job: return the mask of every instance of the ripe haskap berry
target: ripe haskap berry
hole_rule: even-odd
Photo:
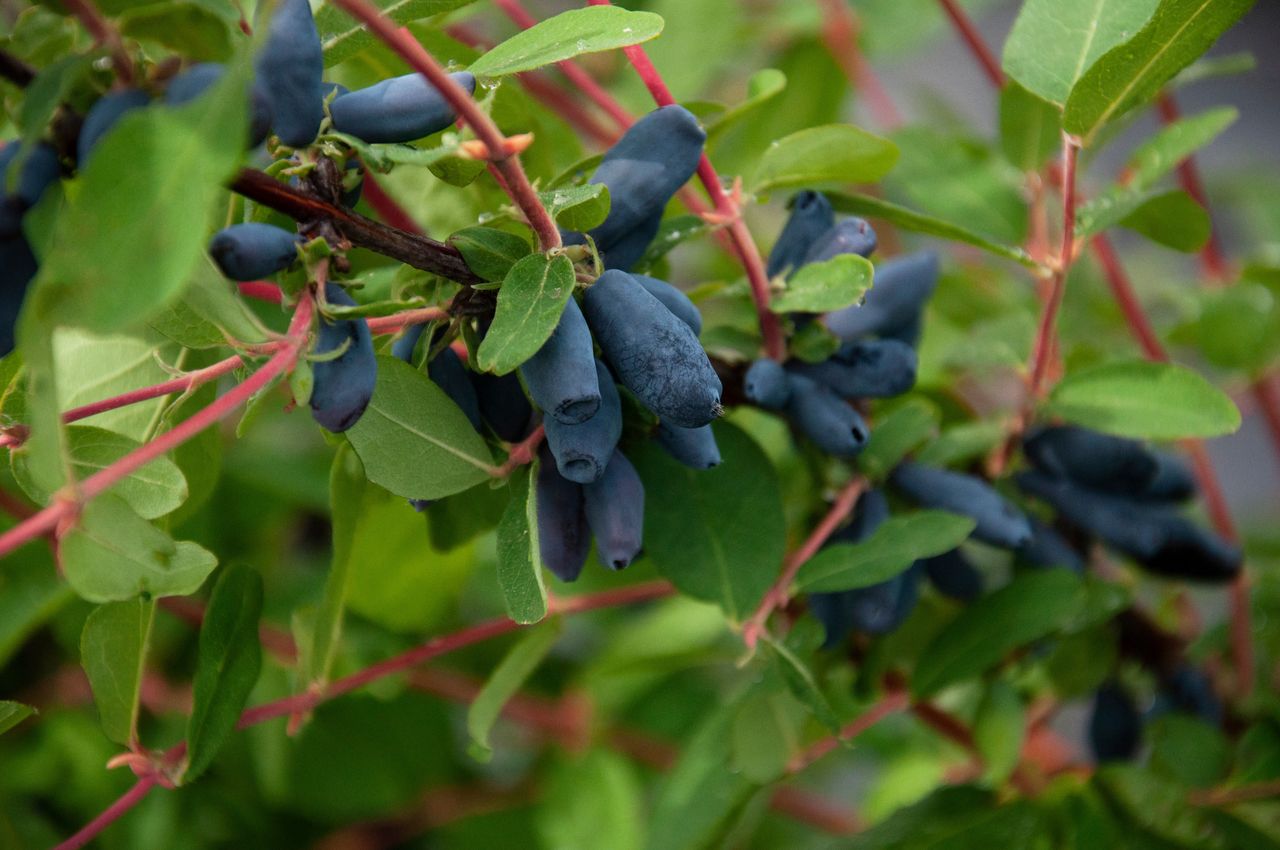
[[[601,404],[601,392],[597,376],[591,333],[580,306],[570,297],[555,331],[538,352],[519,368],[534,401],[545,413],[565,424],[575,424],[593,417]]]
[[[918,562],[893,578],[875,585],[850,591],[846,603],[850,612],[850,620],[854,629],[873,635],[884,635],[896,630],[910,615],[919,599],[919,575],[921,569]]]
[[[655,110],[637,121],[605,154],[590,183],[607,185],[612,204],[606,220],[590,232],[608,268],[628,269],[638,260],[657,232],[663,211],[670,200],[695,172],[702,153],[706,135],[693,114],[679,105],[668,105]],[[617,250],[625,241],[626,253]]]
[[[1141,744],[1142,732],[1142,718],[1128,693],[1118,683],[1105,683],[1095,693],[1088,729],[1089,744],[1096,761],[1103,762],[1130,760],[1136,755]]]
[[[1138,441],[1112,436],[1080,427],[1067,425],[1041,428],[1023,441],[1023,450],[1029,461],[1039,470],[1091,489],[1121,495],[1140,495],[1149,485],[1157,473],[1157,459]]]
[[[1223,711],[1222,702],[1214,690],[1211,680],[1204,672],[1186,664],[1181,664],[1162,680],[1153,713],[1157,713],[1162,709],[1183,712],[1200,718],[1214,725],[1222,723]]]
[[[507,442],[518,442],[528,433],[533,409],[525,395],[518,376],[514,373],[501,376],[472,372],[471,379],[476,391],[482,417],[496,436]]]
[[[823,194],[810,190],[803,190],[795,195],[792,201],[790,215],[768,257],[767,274],[773,277],[802,266],[811,247],[835,225],[835,216],[830,203]]]
[[[857,411],[828,388],[800,374],[789,373],[790,391],[789,399],[786,408],[787,418],[824,452],[839,457],[852,457],[860,453],[870,436],[870,430]]]
[[[656,298],[674,315],[691,328],[695,335],[700,335],[702,327],[702,317],[699,310],[684,292],[667,282],[647,275],[633,274],[632,277],[647,291]]]
[[[445,347],[428,363],[428,375],[463,412],[476,430],[481,430],[482,422],[478,400],[473,386],[468,377],[468,373],[460,357],[450,347]]]
[[[367,321],[362,318],[329,321],[321,316],[315,347],[317,355],[333,351],[344,345],[349,345],[337,359],[317,361],[313,365],[313,388],[310,400],[313,418],[324,428],[335,433],[347,430],[361,418],[372,396],[376,379],[376,357]],[[355,306],[355,301],[338,284],[328,283],[325,289],[326,300],[334,305]]]
[[[602,563],[615,571],[627,567],[639,554],[643,544],[644,488],[636,470],[620,451],[615,450],[603,474],[597,481],[583,485],[584,509],[589,527],[596,540],[597,554]]]
[[[303,239],[297,234],[266,223],[251,222],[232,225],[217,232],[209,242],[209,253],[226,277],[239,281],[253,281],[286,269],[297,259],[297,247]]]
[[[1238,574],[1242,564],[1242,554],[1239,548],[1191,523],[1168,506],[1143,502],[1084,489],[1041,472],[1028,471],[1018,475],[1016,481],[1023,491],[1050,504],[1067,520],[1076,526],[1095,535],[1109,546],[1132,558],[1148,571],[1167,577],[1209,582],[1230,581]]]
[[[384,80],[372,86],[340,95],[329,104],[334,129],[371,143],[405,143],[435,133],[452,125],[456,119],[456,114],[443,95],[419,74],[414,73]],[[469,93],[475,93],[476,81],[472,73],[460,72],[449,76]]]
[[[1005,499],[990,485],[977,477],[911,462],[902,462],[890,477],[893,485],[909,498],[922,506],[950,511],[974,519],[977,524],[971,535],[978,540],[1007,549],[1016,549],[1026,544],[1032,537],[1031,527],[1025,514]]]
[[[755,360],[748,369],[744,378],[743,389],[747,399],[760,407],[772,410],[782,410],[791,398],[791,386],[788,373],[779,362],[767,358]]]
[[[622,414],[620,400],[613,377],[605,365],[597,359],[596,365],[601,398],[599,409],[591,418],[577,424],[564,424],[550,417],[544,421],[546,440],[561,476],[581,484],[593,483],[603,475],[622,433]]]
[[[0,240],[22,236],[21,221],[26,212],[37,203],[47,188],[58,179],[60,170],[57,154],[51,146],[45,143],[40,143],[33,147],[17,173],[13,174],[22,145],[14,140],[0,149]]]
[[[1158,502],[1184,502],[1193,498],[1197,491],[1197,485],[1192,471],[1182,459],[1167,452],[1154,450],[1150,452],[1156,463],[1156,470],[1155,474],[1140,495],[1143,499]]]
[[[426,327],[426,323],[419,323],[405,328],[403,332],[393,343],[391,351],[392,355],[412,365],[414,351]]]
[[[934,587],[945,596],[962,601],[970,601],[980,596],[983,589],[983,575],[969,562],[960,549],[954,549],[940,555],[925,559],[920,564]]]
[[[1032,535],[1028,542],[1018,549],[1016,555],[1017,562],[1021,565],[1036,568],[1063,567],[1082,574],[1086,565],[1080,554],[1057,531],[1032,516],[1028,516],[1032,530]]]
[[[700,470],[709,469],[721,464],[721,456],[711,426],[707,425],[696,428],[684,428],[666,423],[660,423],[656,433],[659,444],[676,460],[688,467]]]
[[[693,428],[707,424],[720,414],[721,383],[694,332],[626,272],[611,270],[605,272],[587,291],[582,304],[586,319],[608,363],[620,382],[634,393],[642,403],[664,420],[682,427]]]
[[[147,106],[151,97],[145,92],[134,88],[120,91],[109,93],[100,98],[86,113],[77,142],[77,161],[82,170],[87,163],[92,150],[97,144],[127,112]]]
[[[868,340],[846,344],[831,358],[819,364],[797,363],[787,368],[793,372],[817,381],[845,398],[879,398],[896,396],[908,391],[915,384],[917,369],[917,355],[912,347],[896,340]]]
[[[584,511],[583,486],[562,477],[557,470],[549,449],[544,444],[539,451],[539,463],[536,484],[536,512],[540,555],[544,566],[564,582],[574,582],[580,574],[590,548],[590,535]]]
[[[172,106],[179,106],[195,100],[223,77],[227,70],[223,64],[212,62],[205,62],[193,66],[172,79],[165,92],[165,102]],[[250,110],[249,147],[256,147],[264,141],[270,130],[272,120],[270,102],[260,86],[254,84],[250,89]]]
[[[15,329],[27,289],[38,271],[38,263],[25,238],[19,235],[0,238],[0,358],[8,354],[15,348]]]
[[[802,265],[826,261],[840,255],[851,254],[868,257],[875,251],[878,241],[875,231],[866,220],[856,217],[849,217],[839,221],[813,243],[804,257]]]
[[[277,0],[272,6],[265,44],[255,63],[258,80],[269,103],[274,129],[281,142],[291,147],[302,147],[310,144],[315,138],[324,117],[322,80],[323,70],[323,51],[309,0]]]
[[[850,341],[871,335],[896,338],[918,320],[924,306],[936,287],[939,273],[938,257],[934,252],[926,251],[894,258],[876,266],[874,284],[861,305],[855,305],[827,314],[824,321],[828,329],[842,340]]]

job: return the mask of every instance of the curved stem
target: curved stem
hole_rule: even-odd
[[[1051,290],[1043,311],[1031,358],[1029,390],[1029,404],[1033,404],[1042,386],[1050,362],[1057,317],[1065,292],[1066,280],[1073,260],[1076,193],[1076,170],[1079,148],[1079,143],[1071,136],[1064,134],[1062,180],[1063,216],[1062,240],[1056,267],[1053,274]]]
[[[149,775],[141,778],[126,792],[99,815],[72,836],[55,846],[52,850],[76,850],[85,846],[109,826],[141,802],[158,783],[156,776]]]
[[[993,87],[997,89],[1004,88],[1005,78],[1000,63],[985,41],[975,25],[956,0],[938,0],[957,31],[972,53]]]

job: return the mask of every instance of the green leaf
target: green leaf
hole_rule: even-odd
[[[325,0],[324,4],[316,11],[315,18],[324,51],[324,62],[326,67],[331,67],[378,43],[377,38],[361,24],[357,22],[330,0]],[[382,14],[401,26],[439,16],[472,4],[477,0],[375,0],[375,5],[381,10]]]
[[[175,362],[174,346],[154,332],[101,335],[91,334],[76,328],[60,328],[52,335],[57,374],[56,402],[61,412],[143,387],[167,381],[172,377],[161,365]],[[167,398],[158,398],[94,415],[83,423],[118,433],[139,441],[147,439],[154,422],[168,402]]]
[[[921,654],[911,684],[913,692],[919,697],[928,697],[950,685],[978,675],[997,664],[1011,651],[1060,629],[1075,616],[1084,598],[1083,586],[1079,578],[1069,570],[1057,569],[1021,574],[1003,588],[974,602],[937,634]]]
[[[105,492],[117,494],[143,519],[153,519],[166,515],[180,506],[188,496],[187,481],[178,467],[169,457],[161,456],[135,471]],[[66,430],[69,457],[76,479],[84,479],[119,460],[141,446],[138,442],[122,435],[91,426],[71,425]],[[26,493],[39,503],[46,503],[50,496],[28,475],[24,452],[12,454],[12,465],[15,478]]]
[[[0,735],[11,730],[27,718],[37,713],[33,707],[12,700],[0,700]]]
[[[1053,103],[1065,103],[1076,81],[1105,53],[1142,27],[1155,10],[1158,0],[1077,0],[1063,3],[1058,0],[1026,0],[1005,43],[1003,59],[1004,71],[1031,92]]]
[[[708,146],[733,126],[752,114],[760,107],[783,92],[787,84],[786,74],[777,69],[767,68],[755,72],[747,82],[747,95],[745,100],[722,113],[706,127]]]
[[[515,621],[521,623],[533,623],[545,618],[547,611],[547,594],[543,578],[538,534],[536,474],[538,461],[513,474],[510,481],[510,500],[497,529],[498,562],[497,572],[508,614]]]
[[[1136,35],[1102,55],[1075,83],[1066,102],[1063,118],[1065,130],[1080,137],[1085,147],[1090,144],[1100,129],[1129,110],[1154,98],[1164,84],[1201,55],[1253,5],[1254,0],[1162,0],[1150,20]]]
[[[501,375],[509,373],[536,353],[553,333],[576,284],[572,262],[564,254],[552,257],[539,253],[524,258],[511,267],[499,291],[493,323],[477,351],[477,362],[481,369]]]
[[[231,44],[227,21],[200,2],[174,2],[171,0],[129,9],[117,20],[122,34],[135,39],[153,41],[173,50],[191,61],[217,61],[226,59],[231,54]]]
[[[1201,354],[1213,365],[1227,369],[1239,369],[1254,375],[1261,372],[1273,359],[1280,344],[1280,307],[1274,293],[1264,285],[1242,281],[1232,286],[1204,291],[1201,295],[1203,301],[1199,317],[1189,330]]]
[[[836,543],[823,548],[803,566],[797,576],[797,586],[807,592],[833,592],[868,587],[890,579],[909,568],[914,561],[948,552],[967,539],[975,526],[973,519],[938,510],[925,510],[892,516],[875,530],[870,537],[857,543]]]
[[[1181,714],[1167,714],[1151,722],[1144,737],[1151,745],[1151,765],[1154,770],[1189,787],[1208,788],[1220,783],[1226,778],[1232,764],[1232,747],[1221,730],[1202,719]]]
[[[125,601],[142,594],[156,597],[193,594],[217,564],[215,555],[192,542],[175,542],[169,536],[141,518],[118,496],[104,494],[85,505],[76,527],[63,537],[60,549],[63,570],[69,583],[78,595],[92,602]]]
[[[607,836],[611,850],[641,850],[646,820],[644,785],[635,765],[627,758],[602,748],[597,748],[576,759],[559,761],[551,770],[534,816],[537,829],[542,842],[539,846],[559,848],[589,848],[598,846],[602,836]]]
[[[962,423],[946,428],[938,438],[922,448],[916,455],[916,460],[922,463],[935,466],[951,466],[966,462],[985,454],[1004,440],[1006,431],[1004,424],[997,421],[975,421]]]
[[[719,604],[731,620],[740,621],[750,614],[781,569],[785,543],[782,500],[778,478],[767,456],[746,433],[723,422],[712,426],[724,461],[712,470],[694,471],[676,462],[648,443],[635,456],[645,484],[645,548],[660,572],[685,594]]]
[[[1158,243],[1185,253],[1193,253],[1201,249],[1210,239],[1212,225],[1207,211],[1184,191],[1176,190],[1160,194],[1148,200],[1121,220],[1122,225],[1137,232]]]
[[[1221,107],[1181,119],[1163,128],[1155,135],[1140,145],[1130,156],[1126,169],[1129,188],[1141,190],[1153,186],[1156,181],[1198,150],[1210,143],[1238,118],[1239,111],[1232,107]]]
[[[152,316],[148,323],[151,327],[170,339],[188,348],[211,348],[226,346],[228,338],[247,343],[258,343],[266,341],[268,333],[257,317],[236,294],[234,284],[226,280],[206,255],[198,264],[184,293],[176,300]]]
[[[225,143],[246,133],[247,93],[245,70],[232,71],[196,102],[177,109],[154,106],[128,113],[100,140],[53,232],[53,249],[45,257],[27,306],[42,322],[78,325],[104,333],[137,324],[175,299],[184,288],[202,256],[217,202],[226,190],[222,186],[240,164],[240,146]],[[123,238],[118,225],[129,221],[128,238]]]
[[[1034,171],[1044,164],[1061,146],[1061,113],[1056,105],[1043,99],[1012,80],[1001,89],[999,107],[999,125],[1002,150],[1006,159],[1014,166],[1024,171]]]
[[[813,673],[792,650],[769,633],[765,631],[761,637],[770,657],[793,696],[810,709],[819,722],[832,732],[839,732],[841,725],[828,700],[818,684]]]
[[[340,641],[353,558],[354,542],[364,502],[367,480],[359,459],[349,444],[340,446],[334,456],[329,478],[330,518],[333,544],[330,570],[325,582],[323,596],[313,624],[311,645],[303,669],[308,684],[326,684]]]
[[[198,647],[192,712],[187,729],[188,756],[181,782],[186,783],[195,779],[209,767],[218,751],[234,731],[241,712],[258,678],[262,660],[258,631],[263,599],[262,577],[250,567],[236,565],[226,569],[215,584],[200,632]]]
[[[130,601],[106,603],[93,610],[85,621],[80,641],[81,663],[88,677],[103,730],[107,737],[119,744],[132,747],[137,743],[137,725],[141,687],[155,608],[152,600],[135,599]]]
[[[993,793],[970,786],[953,786],[938,789],[917,803],[900,809],[881,822],[839,845],[844,850],[979,850],[992,847],[1029,848],[1042,846],[1037,840],[1042,828],[1036,807],[1026,799],[1000,804]]]
[[[96,56],[75,54],[61,57],[40,70],[32,82],[25,90],[17,118],[18,125],[23,131],[22,143],[26,145],[34,145],[45,131],[59,106],[92,71]],[[19,169],[13,168],[8,173],[9,180],[18,180]]]
[[[806,129],[784,137],[768,147],[760,160],[751,184],[756,193],[776,188],[826,182],[876,183],[892,169],[898,158],[898,147],[891,141],[849,124],[831,124]]]
[[[644,254],[634,267],[637,271],[646,272],[664,256],[680,244],[704,235],[708,229],[708,225],[700,217],[691,215],[675,215],[662,221],[658,233],[650,243]]]
[[[982,758],[985,780],[995,785],[1003,783],[1010,775],[1018,763],[1026,733],[1026,713],[1023,703],[1016,690],[1004,680],[995,680],[988,686],[976,713],[973,726],[974,743]]]
[[[1068,374],[1055,388],[1050,397],[1047,410],[1071,422],[1121,436],[1166,440],[1171,439],[1218,436],[1235,432],[1241,424],[1240,412],[1229,397],[1198,374],[1183,366],[1134,360],[1108,363]]]
[[[608,6],[569,10],[539,22],[529,29],[520,32],[488,51],[470,66],[469,70],[477,76],[496,77],[527,71],[585,54],[606,51],[644,42],[657,37],[663,30],[663,17],[649,12],[636,12]]]
[[[489,740],[491,730],[508,700],[517,693],[546,657],[560,636],[562,622],[557,619],[538,627],[526,630],[494,669],[468,709],[467,716],[467,728],[476,749],[486,758],[491,752]]]
[[[770,307],[774,312],[826,312],[843,308],[859,302],[871,287],[874,270],[870,261],[856,254],[842,254],[825,261],[804,265],[788,281],[784,290],[773,297]]]
[[[510,271],[513,265],[531,253],[531,247],[525,238],[509,232],[487,227],[476,226],[462,229],[449,236],[448,242],[461,252],[465,261],[472,271],[487,281],[502,281]]]
[[[857,458],[858,467],[868,476],[876,480],[884,479],[906,455],[921,445],[938,431],[939,413],[936,406],[924,399],[916,397],[908,400],[895,408],[878,421],[866,446]]]
[[[1257,60],[1248,50],[1234,53],[1200,58],[1177,75],[1169,86],[1176,89],[1209,79],[1227,76],[1233,76],[1250,72],[1257,67]]]
[[[806,716],[801,706],[787,691],[761,691],[746,698],[733,717],[731,733],[731,767],[753,782],[764,783],[775,781],[784,774],[789,762],[800,750],[800,731]]]
[[[601,183],[588,183],[577,186],[570,186],[539,193],[540,198],[559,226],[567,230],[583,232],[590,230],[603,222],[608,214],[610,206],[609,188]]]
[[[492,457],[484,442],[455,403],[424,374],[397,358],[380,355],[374,394],[365,415],[345,434],[362,461],[369,480],[400,496],[415,499],[435,499],[457,493],[488,479],[492,468]]]
[[[1000,257],[1012,260],[1030,268],[1037,267],[1033,259],[1021,248],[1001,244],[960,225],[887,201],[864,194],[847,192],[825,192],[835,209],[885,221],[904,229],[971,245]]]

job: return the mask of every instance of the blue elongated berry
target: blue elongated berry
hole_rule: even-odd
[[[958,548],[942,554],[926,559],[920,562],[926,575],[937,590],[944,595],[962,601],[970,601],[980,596],[983,589],[983,576],[969,561]]]
[[[371,143],[405,143],[435,133],[452,125],[456,119],[456,114],[443,95],[419,74],[413,73],[384,80],[372,86],[340,95],[330,103],[330,111],[335,129]],[[476,78],[466,71],[449,75],[469,93],[475,92]]]
[[[1157,460],[1141,442],[1105,434],[1076,426],[1067,425],[1041,428],[1023,440],[1023,450],[1029,461],[1040,470],[1091,489],[1118,494],[1135,495],[1142,493],[1154,478],[1157,471]]]
[[[477,396],[461,358],[450,347],[445,347],[428,363],[428,375],[464,413],[475,429],[479,431],[483,425]]]
[[[684,292],[667,282],[647,275],[633,274],[632,276],[641,286],[658,300],[674,315],[689,326],[695,335],[700,335],[702,327],[702,317],[699,310]]]
[[[313,386],[310,402],[313,418],[324,428],[335,433],[347,430],[361,418],[372,396],[377,375],[375,353],[367,321],[362,318],[329,321],[321,316],[315,347],[316,354],[331,352],[346,344],[346,350],[335,359],[318,361],[313,364]],[[326,301],[334,305],[354,306],[355,302],[343,288],[333,283],[327,283],[325,290]]]
[[[603,475],[622,433],[622,413],[620,400],[613,377],[606,366],[597,359],[596,366],[601,398],[599,409],[591,418],[577,424],[566,424],[549,417],[544,423],[546,440],[561,476],[581,484],[593,483]]]
[[[666,423],[660,423],[656,433],[659,444],[676,460],[688,467],[701,470],[713,468],[721,463],[721,456],[710,424],[696,428],[684,428]]]
[[[1163,451],[1150,451],[1156,463],[1156,471],[1152,478],[1140,494],[1143,499],[1154,501],[1175,502],[1184,502],[1194,497],[1197,491],[1197,486],[1193,473],[1182,459]]]
[[[854,254],[868,258],[875,250],[878,243],[877,236],[874,230],[866,220],[856,217],[850,217],[840,220],[817,239],[810,247],[804,258],[802,265],[825,261],[844,254]]]
[[[918,601],[920,564],[914,565],[888,581],[851,591],[846,603],[849,607],[852,626],[856,630],[874,635],[884,635],[896,630],[909,617]]]
[[[597,245],[604,268],[630,271],[644,256],[660,230],[664,210],[659,210],[610,243],[606,252]],[[586,235],[570,232],[562,233],[565,244],[586,244]]]
[[[779,410],[785,408],[791,396],[791,385],[788,373],[780,363],[768,358],[762,358],[753,362],[744,376],[743,391],[748,400],[766,409]]]
[[[638,259],[656,231],[663,211],[672,197],[696,171],[706,136],[694,115],[679,105],[668,105],[655,110],[637,121],[606,153],[590,182],[608,186],[612,204],[606,220],[589,232],[609,265],[616,268],[631,267],[610,256],[614,249],[636,230],[648,237],[631,241],[628,252]]]
[[[1170,709],[1196,716],[1216,726],[1222,722],[1223,706],[1221,700],[1215,692],[1211,681],[1205,672],[1185,664],[1180,664],[1162,682],[1157,701],[1167,703]]]
[[[545,443],[539,450],[539,463],[536,484],[536,505],[539,551],[543,565],[564,582],[573,582],[579,577],[590,548],[590,535],[584,511],[583,486],[561,477]]]
[[[22,145],[15,141],[4,146],[0,151],[0,240],[21,236],[21,221],[26,212],[37,203],[47,188],[59,178],[60,169],[57,154],[51,146],[42,142],[33,147],[17,174],[9,173],[16,168],[15,164]]]
[[[223,77],[227,70],[222,63],[206,62],[194,65],[171,80],[165,92],[165,102],[172,106],[179,106],[195,100]],[[260,86],[255,84],[250,87],[250,108],[249,147],[256,147],[263,142],[270,131],[272,120],[270,103],[266,94]]]
[[[830,331],[843,340],[849,341],[872,335],[892,338],[919,320],[920,313],[937,285],[939,270],[938,256],[935,252],[925,251],[899,257],[881,263],[876,267],[874,283],[861,305],[855,305],[827,314],[825,324]]]
[[[102,137],[106,135],[123,116],[129,112],[147,106],[151,98],[146,92],[136,89],[127,89],[121,91],[109,93],[100,98],[86,113],[77,142],[77,160],[81,169],[86,165],[93,149]]]
[[[599,558],[607,566],[616,571],[627,567],[639,554],[643,543],[644,494],[643,484],[633,466],[620,451],[615,450],[602,476],[597,480],[583,486],[584,508],[588,524],[595,539]]]
[[[533,410],[515,373],[499,376],[483,373],[471,373],[471,379],[475,387],[482,418],[499,438],[508,442],[517,442],[527,435]]]
[[[565,424],[575,424],[593,417],[600,406],[601,392],[597,376],[591,333],[582,311],[574,299],[570,297],[555,331],[538,352],[520,367],[520,372],[535,403],[550,416]]]
[[[392,355],[412,365],[414,351],[426,327],[426,323],[418,323],[405,328],[403,333],[393,343],[391,351]]]
[[[870,430],[858,412],[828,388],[803,375],[793,373],[788,376],[791,389],[786,409],[789,419],[824,452],[839,457],[853,457],[863,449],[870,435]]]
[[[1169,578],[1208,582],[1230,582],[1238,576],[1243,564],[1243,553],[1238,546],[1174,513],[1166,513],[1162,521],[1164,535],[1161,547],[1151,556],[1138,559],[1139,564],[1148,571]]]
[[[38,262],[25,238],[20,234],[0,238],[0,358],[8,354],[15,348],[15,329],[27,289],[38,271]]]
[[[209,253],[226,277],[239,281],[251,281],[266,277],[288,268],[297,258],[297,247],[303,239],[297,234],[266,223],[251,222],[232,225],[217,232],[209,242]]]
[[[273,5],[265,44],[255,63],[258,81],[269,103],[274,129],[281,142],[291,147],[302,147],[310,144],[315,138],[324,117],[322,77],[323,73],[323,50],[309,0],[278,0]]]
[[[974,519],[977,524],[971,536],[986,543],[1008,549],[1016,549],[1026,544],[1032,536],[1032,530],[1026,515],[1003,497],[990,485],[977,477],[907,461],[900,464],[891,476],[891,481],[902,493],[921,506],[946,510]]]
[[[1028,516],[1032,530],[1032,536],[1016,553],[1018,564],[1034,568],[1044,568],[1063,567],[1081,574],[1085,568],[1084,560],[1078,551],[1073,547],[1056,531],[1033,516]]]
[[[841,643],[854,628],[863,628],[868,621],[877,621],[872,613],[876,606],[873,601],[877,595],[892,597],[891,602],[896,602],[896,594],[886,594],[884,586],[847,591],[810,594],[808,598],[810,610],[823,625],[825,632],[824,647],[830,648]],[[856,505],[852,521],[832,535],[827,545],[838,543],[856,543],[866,539],[889,517],[888,503],[882,490],[872,489],[863,494]],[[880,621],[885,622],[890,618],[886,617]]]
[[[706,425],[720,414],[721,383],[694,332],[626,272],[611,270],[605,272],[587,291],[582,304],[587,322],[616,377],[660,418],[678,426],[690,428]]]
[[[917,355],[912,347],[896,340],[867,340],[847,344],[840,349],[836,355],[819,364],[797,363],[789,367],[792,372],[814,379],[845,398],[879,398],[896,396],[908,391],[915,384],[917,369]]]
[[[1130,760],[1136,755],[1141,744],[1142,732],[1142,718],[1128,693],[1116,683],[1106,683],[1096,691],[1088,726],[1088,736],[1090,747],[1097,762],[1105,762]]]
[[[835,215],[830,203],[822,193],[810,190],[804,190],[797,193],[792,200],[790,216],[768,256],[767,273],[771,278],[789,270],[794,270],[803,265],[806,257],[813,245],[835,225]]]

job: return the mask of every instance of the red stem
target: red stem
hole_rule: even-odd
[[[1108,236],[1104,233],[1098,233],[1090,242],[1095,258],[1099,263],[1114,297],[1135,337],[1149,360],[1166,362],[1170,359],[1134,291]]]
[[[790,588],[802,566],[815,555],[841,522],[849,516],[867,485],[865,478],[857,477],[843,488],[822,520],[798,549],[794,551],[788,559],[780,576],[765,594],[757,609],[743,625],[742,638],[748,649],[754,649],[768,618],[773,611],[784,606],[789,598]]]
[[[1226,283],[1230,276],[1229,265],[1225,258],[1217,228],[1212,227],[1208,241],[1200,253],[1201,264],[1205,279],[1212,283]],[[1206,192],[1193,155],[1189,156],[1177,165],[1179,182],[1188,195],[1209,213],[1210,209]],[[1156,102],[1157,111],[1162,124],[1166,126],[1174,123],[1180,119],[1180,111],[1174,95],[1166,90],[1159,95]]]
[[[361,196],[377,214],[385,224],[403,231],[425,236],[424,230],[393,197],[389,195],[370,170],[365,169]]]
[[[57,845],[53,850],[75,850],[85,846],[109,826],[143,800],[158,783],[158,778],[152,774],[140,778],[133,786],[99,815],[70,837]]]
[[[92,36],[97,44],[107,47],[111,55],[112,64],[120,81],[129,85],[134,79],[133,63],[125,49],[119,33],[102,14],[92,0],[64,0],[64,4],[76,17]]]
[[[283,304],[283,294],[278,285],[268,281],[252,281],[237,283],[238,292],[244,297],[276,304]]]
[[[516,155],[508,153],[506,139],[497,126],[464,89],[459,86],[436,60],[408,32],[401,29],[368,0],[334,0],[335,4],[362,23],[380,40],[395,52],[444,96],[454,110],[473,131],[488,150],[488,158],[503,175],[509,188],[511,199],[522,212],[537,236],[543,251],[561,246],[559,230],[533,188]]]
[[[1064,296],[1066,281],[1073,258],[1076,196],[1076,169],[1079,147],[1078,141],[1064,133],[1063,140],[1062,195],[1063,199],[1063,231],[1057,266],[1053,274],[1051,291],[1043,311],[1037,335],[1034,342],[1030,368],[1029,403],[1033,404],[1039,393],[1051,359],[1056,318]]]
[[[255,373],[211,404],[167,432],[84,480],[73,497],[58,496],[50,505],[0,536],[0,555],[6,554],[21,545],[58,527],[61,522],[76,515],[82,503],[96,496],[127,476],[186,441],[229,414],[280,375],[290,370],[296,361],[300,350],[307,342],[307,332],[313,312],[313,300],[306,294],[299,302],[290,327],[288,343],[278,351]]]
[[[971,51],[994,88],[1001,89],[1005,83],[1005,78],[999,62],[972,21],[956,0],[938,0],[959,34]]]
[[[780,360],[785,359],[786,351],[778,318],[769,308],[769,283],[764,264],[757,247],[743,219],[737,202],[725,192],[720,178],[707,156],[703,153],[696,172],[713,202],[717,214],[730,222],[729,233],[749,282],[766,353],[771,359]],[[675,104],[675,99],[643,48],[637,45],[622,48],[624,53],[658,105],[663,106]],[[610,6],[610,0],[588,0],[589,5]]]
[[[202,369],[187,373],[181,377],[165,382],[136,390],[66,411],[62,416],[64,423],[70,423],[108,411],[179,392],[184,392],[232,372],[244,364],[239,355],[234,355]]]
[[[867,103],[878,124],[885,129],[893,129],[902,125],[903,118],[895,103],[866,59],[859,46],[859,26],[854,12],[845,0],[822,0],[824,22],[821,35],[825,45],[855,89],[866,97]]]
[[[888,692],[872,707],[842,728],[836,733],[815,743],[794,759],[788,767],[788,772],[794,774],[804,770],[825,756],[843,743],[854,739],[889,715],[902,711],[909,705],[906,690],[896,689]]]

